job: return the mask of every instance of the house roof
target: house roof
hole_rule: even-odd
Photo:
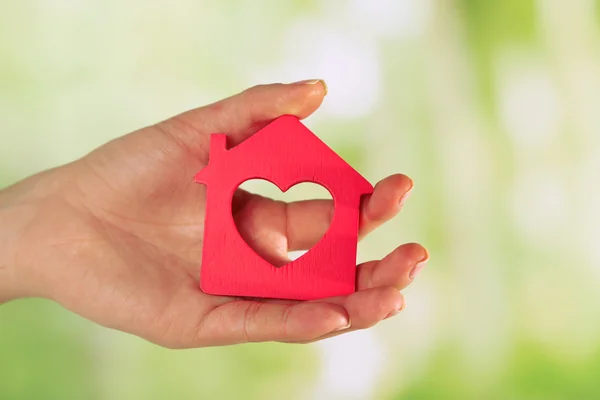
[[[286,115],[276,119],[258,132],[238,145],[227,151],[225,141],[225,135],[212,135],[208,166],[196,175],[196,181],[209,183],[214,168],[230,167],[234,162],[235,168],[253,169],[257,164],[273,164],[269,173],[281,173],[282,169],[290,169],[301,165],[306,172],[314,178],[333,175],[335,179],[346,181],[353,186],[355,191],[363,194],[372,192],[373,188],[369,182],[294,116]]]

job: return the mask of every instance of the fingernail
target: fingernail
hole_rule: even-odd
[[[399,314],[405,307],[405,303],[403,302],[399,309],[393,311],[388,314],[384,319],[387,319]]]
[[[324,95],[327,95],[328,91],[328,89],[327,85],[325,81],[321,79],[312,79],[308,80],[304,80],[297,82],[294,83],[297,84],[307,84],[311,85],[319,83],[321,83],[323,87],[324,91]]]
[[[417,277],[421,271],[425,266],[427,263],[429,259],[429,253],[425,249],[426,254],[423,259],[416,264],[411,271],[409,275],[409,277],[411,280]]]
[[[334,330],[334,332],[341,331],[350,328],[351,324],[351,323],[348,319],[348,321],[343,324],[343,325],[338,328]]]
[[[412,192],[414,185],[413,181],[411,179],[411,186],[409,190],[400,198],[398,203],[400,207],[402,207],[410,196]]]

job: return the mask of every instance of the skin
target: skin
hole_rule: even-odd
[[[405,302],[399,290],[408,286],[429,257],[423,246],[413,243],[402,245],[382,259],[357,266],[357,291],[351,295],[306,302],[234,298],[207,295],[200,290],[198,284],[203,234],[205,187],[192,182],[191,177],[207,164],[210,133],[227,132],[232,145],[238,144],[278,116],[291,114],[303,119],[318,109],[327,93],[323,81],[314,80],[290,84],[260,85],[216,103],[190,111],[116,139],[74,162],[36,175],[0,191],[0,303],[26,297],[45,297],[102,326],[127,332],[167,348],[189,348],[269,341],[305,343],[372,326],[402,310]],[[332,203],[328,200],[313,200],[286,204],[238,190],[233,203],[234,218],[243,237],[266,258],[284,260],[288,250],[308,249],[318,241],[329,225]],[[360,234],[361,239],[397,214],[414,184],[408,177],[397,173],[378,182],[372,195],[364,197],[361,205]]]

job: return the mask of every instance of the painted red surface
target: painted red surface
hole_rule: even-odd
[[[210,143],[209,164],[195,176],[196,182],[207,184],[207,200],[200,284],[203,291],[209,294],[303,300],[309,300],[352,293],[355,289],[356,259],[360,201],[362,195],[373,192],[373,186],[306,127],[295,116],[282,116],[237,146],[227,150],[227,138],[225,134],[212,134]],[[297,183],[313,182],[323,186],[332,194],[335,210],[329,229],[318,243],[301,257],[280,268],[275,267],[258,255],[243,239],[236,228],[231,209],[232,196],[240,184],[251,179],[266,179],[285,192]]]

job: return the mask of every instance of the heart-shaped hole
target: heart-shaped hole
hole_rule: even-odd
[[[329,228],[333,214],[333,200],[329,191],[322,186],[314,183],[298,183],[284,193],[276,186],[270,182],[262,179],[252,179],[241,184],[232,201],[232,213],[236,227],[240,235],[255,252],[275,267],[281,267],[302,256],[312,247],[319,242]],[[258,195],[253,197],[248,192]],[[282,202],[288,203],[287,207]]]

